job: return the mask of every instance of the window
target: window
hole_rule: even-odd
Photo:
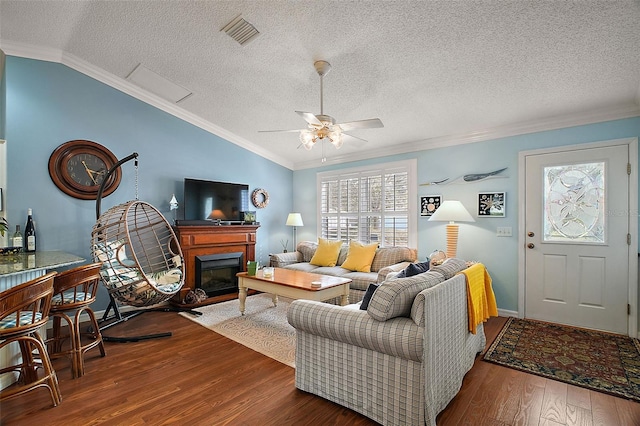
[[[416,194],[416,160],[410,160],[354,169],[318,173],[318,198],[319,226],[318,233],[322,238],[345,241],[356,240],[366,243],[378,242],[382,246],[404,246],[415,247],[417,243],[416,232],[417,215],[415,197],[411,194]]]

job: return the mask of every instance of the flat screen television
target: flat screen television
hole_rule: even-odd
[[[249,190],[248,185],[242,184],[222,182],[184,178],[184,221],[238,221],[242,220],[242,212],[250,210],[248,209]]]

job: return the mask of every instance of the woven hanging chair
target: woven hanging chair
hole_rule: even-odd
[[[180,290],[184,283],[183,256],[175,234],[170,225],[159,211],[148,203],[136,200],[112,207],[99,217],[92,231],[92,254],[94,261],[103,262],[101,277],[112,298],[126,305],[141,307],[154,305],[168,300]]]

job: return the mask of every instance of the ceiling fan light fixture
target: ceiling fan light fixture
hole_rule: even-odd
[[[339,149],[343,144],[343,140],[341,132],[338,130],[334,130],[329,132],[327,136],[332,144],[334,145],[336,149]]]
[[[314,131],[310,130],[302,130],[299,135],[300,142],[302,143],[306,150],[311,150],[317,138]]]

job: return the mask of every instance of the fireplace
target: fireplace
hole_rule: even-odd
[[[242,252],[232,252],[230,253],[214,254],[195,257],[195,287],[203,289],[209,297],[238,292],[238,283],[236,273],[243,271],[243,258],[244,256]]]

